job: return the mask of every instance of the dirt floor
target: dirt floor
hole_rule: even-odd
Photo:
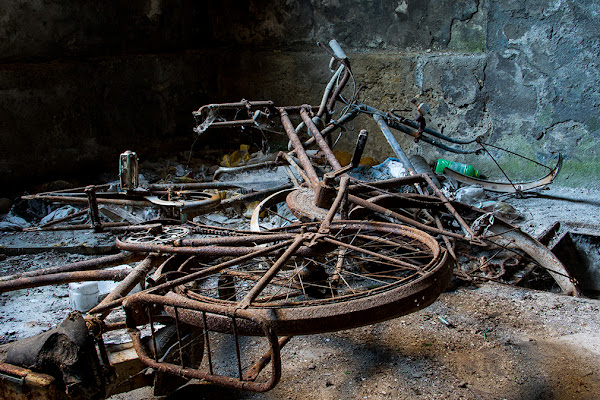
[[[414,314],[353,330],[295,338],[282,350],[283,371],[280,383],[272,391],[262,394],[247,393],[193,382],[173,394],[169,398],[225,399],[478,399],[600,399],[600,301],[490,283],[475,286],[460,286],[446,292],[431,306]],[[67,290],[66,286],[15,292],[0,295],[0,341],[4,343],[37,333],[66,317],[69,310]],[[539,196],[507,200],[527,217],[520,225],[535,236],[557,220],[591,222],[589,217],[598,214],[600,193],[562,188],[553,188]],[[2,275],[16,272],[20,269],[39,268],[81,259],[85,256],[51,252],[47,253],[9,256],[2,263]],[[123,395],[112,396],[114,400],[154,399],[151,388],[145,387]],[[0,240],[3,244],[18,246],[15,234],[2,233]],[[79,245],[75,237],[54,240]],[[17,304],[29,304],[28,309]]]
[[[598,399],[600,392],[600,302],[488,283],[477,287],[464,287],[445,293],[430,307],[414,314],[366,327],[334,333],[295,338],[282,350],[283,372],[281,382],[271,391],[264,394],[254,394],[197,383],[192,383],[173,394],[170,398],[230,399],[389,399]],[[114,398],[125,399],[153,398],[148,387]],[[447,326],[441,319],[452,324]]]

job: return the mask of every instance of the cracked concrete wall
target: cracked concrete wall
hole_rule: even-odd
[[[282,2],[272,10],[258,0],[239,12],[245,16],[235,20],[228,31],[215,26],[215,37],[221,40],[259,47],[267,43],[285,51],[275,56],[263,53],[263,64],[277,66],[287,64],[282,58],[291,58],[302,64],[312,52],[306,48],[317,40],[326,41],[335,36],[349,53],[357,82],[367,86],[361,93],[361,101],[384,110],[410,107],[409,99],[417,94],[432,106],[429,125],[452,136],[466,138],[483,135],[489,144],[516,151],[539,163],[553,166],[560,151],[566,160],[558,182],[569,185],[599,184],[595,178],[600,175],[600,160],[594,146],[600,134],[598,120],[600,69],[600,26],[597,22],[600,5],[595,0],[447,1],[357,1],[330,0],[305,2]],[[282,93],[275,87],[268,86],[274,100],[303,98],[317,103],[319,90],[327,79],[313,66],[285,78],[292,90]],[[418,153],[433,161],[439,157],[454,159],[474,164],[492,177],[501,177],[491,157],[454,155],[423,144],[415,145],[410,138],[397,136],[407,153]],[[511,176],[527,180],[543,175],[548,170],[488,146],[488,150]],[[376,126],[364,117],[355,123],[356,129],[366,127],[373,132],[366,151],[380,159],[393,155],[385,142],[378,134]],[[352,147],[353,139],[340,141],[348,149]],[[259,76],[252,76],[255,87],[261,80]],[[305,70],[317,77],[312,82]]]
[[[283,0],[275,2],[264,0],[255,0],[243,3],[233,0],[220,1],[220,11],[211,10],[214,36],[218,40],[225,43],[241,43],[245,45],[261,46],[268,45],[283,49],[297,49],[301,47],[310,50],[316,40],[326,41],[333,37],[358,49],[374,50],[418,48],[446,48],[451,43],[451,32],[456,25],[470,21],[479,11],[479,0],[420,0],[353,0],[297,1]]]
[[[590,181],[595,182],[600,174],[600,155],[595,151],[600,129],[598,122],[600,114],[600,28],[598,24],[600,5],[597,1],[553,1],[525,2],[510,1],[490,4],[488,24],[486,77],[484,91],[488,100],[486,104],[493,121],[491,134],[499,143],[516,145],[539,159],[551,151],[561,151],[566,158],[564,180],[571,180],[575,185]]]
[[[101,171],[117,171],[118,155],[126,149],[136,150],[146,158],[188,141],[193,122],[190,112],[213,97],[217,91],[214,77],[218,66],[206,48],[210,40],[204,9],[193,0],[143,0],[108,2],[94,1],[75,4],[56,0],[18,0],[3,3],[0,15],[0,169],[0,191],[5,195],[16,195],[29,186],[57,179],[73,180],[79,178],[82,185]]]
[[[357,84],[365,84],[360,100],[383,110],[410,108],[409,100],[416,94],[433,106],[428,124],[452,136],[463,138],[484,135],[489,143],[514,149],[541,163],[552,163],[551,151],[562,151],[566,160],[560,182],[572,185],[586,184],[600,173],[595,145],[598,135],[600,29],[597,23],[600,6],[596,0],[460,0],[367,0],[241,1],[141,0],[120,4],[96,2],[73,6],[56,0],[19,0],[6,5],[0,24],[0,165],[2,186],[16,187],[19,182],[50,179],[87,168],[92,170],[112,167],[121,151],[130,148],[149,155],[192,144],[190,111],[205,103],[246,99],[271,99],[280,104],[317,103],[328,76],[327,57],[314,43],[336,38],[350,55]],[[493,170],[493,162],[485,157],[457,156],[397,136],[409,154],[419,153],[431,160],[441,157],[469,162],[487,172]],[[364,127],[373,132],[366,150],[381,160],[393,155],[370,119],[362,116],[353,123],[350,136],[340,141],[348,149],[353,143],[352,133]],[[526,179],[541,174],[518,161],[499,156],[509,172]]]

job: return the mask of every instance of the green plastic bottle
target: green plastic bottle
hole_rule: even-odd
[[[476,178],[480,176],[480,171],[476,169],[472,166],[467,164],[447,160],[443,159],[438,159],[435,171],[436,173],[441,174],[446,167],[454,171],[462,174],[467,176],[476,177]]]

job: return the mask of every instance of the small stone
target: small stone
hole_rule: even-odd
[[[316,365],[314,364],[310,364],[308,367],[308,369],[312,370],[316,369]]]
[[[467,384],[467,382],[463,381],[457,385],[460,388],[466,388]]]

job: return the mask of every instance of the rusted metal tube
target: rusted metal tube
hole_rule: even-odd
[[[264,289],[280,270],[280,269],[301,245],[305,239],[303,235],[298,235],[290,246],[277,260],[253,287],[246,295],[239,304],[239,307],[244,308],[249,307],[252,302]]]
[[[451,257],[454,261],[454,262],[458,264],[458,260],[456,255],[454,251],[454,247],[450,240],[447,236],[442,236],[442,238]],[[438,229],[443,229],[443,225],[439,216],[435,214],[435,222]]]
[[[143,363],[158,371],[188,378],[205,380],[215,384],[236,389],[257,392],[265,392],[273,388],[279,382],[281,375],[281,362],[279,345],[277,335],[271,330],[267,326],[265,336],[270,343],[271,351],[271,359],[272,371],[269,381],[258,383],[251,381],[246,381],[227,376],[214,374],[195,369],[187,368],[177,365],[162,362],[158,362],[148,356],[141,340],[141,335],[138,329],[130,329],[129,334],[139,358]]]
[[[334,131],[340,127],[344,124],[354,119],[360,112],[359,108],[352,108],[349,112],[343,115],[340,119],[336,120],[332,120],[321,132],[323,137],[327,137]],[[308,147],[314,143],[316,139],[313,137],[311,137],[303,143],[303,147]],[[292,156],[296,153],[294,149],[287,153]]]
[[[121,281],[127,277],[131,270],[127,269],[121,269],[119,270],[78,271],[51,274],[25,278],[20,278],[13,280],[0,282],[0,293],[10,292],[11,291],[36,287],[60,284],[64,284],[73,282],[96,281]]]
[[[448,210],[454,217],[464,230],[469,235],[471,239],[476,239],[475,234],[470,227],[462,217],[456,210],[445,196],[437,187],[434,183],[431,178],[426,172],[421,175],[436,195],[444,204]]]
[[[35,231],[52,231],[75,230],[80,230],[93,229],[94,227],[89,224],[76,224],[72,225],[54,225],[36,228]],[[110,231],[114,228],[118,228],[128,226],[131,224],[128,222],[110,222],[106,223],[101,223],[99,230],[106,230]]]
[[[251,126],[255,124],[257,122],[253,119],[247,119],[243,120],[225,121],[215,122],[211,123],[210,126],[212,128],[226,128],[244,126]]]
[[[58,400],[66,398],[62,394],[56,383],[56,378],[50,375],[37,372],[7,363],[0,362],[0,373],[4,375],[3,379],[0,379],[0,394],[6,399],[23,399]]]
[[[101,223],[99,213],[98,205],[96,195],[96,188],[92,185],[86,187],[84,191],[87,196],[88,200],[88,204],[89,214],[91,221],[91,226],[98,232],[101,228]]]
[[[365,183],[352,178],[351,177],[351,181],[361,183],[350,185],[349,189],[353,194],[364,192],[375,189],[382,189],[395,188],[400,186],[417,184],[418,183],[422,183],[425,181],[421,175],[411,175],[413,176],[402,177],[378,181]]]
[[[171,189],[176,190],[208,189],[223,189],[240,188],[240,186],[226,182],[198,182],[194,183],[178,183],[152,184],[148,186],[148,189],[152,191],[167,190]]]
[[[284,240],[289,240],[294,238],[298,234],[292,233],[279,233],[277,234],[266,234],[260,235],[260,234],[240,236],[211,238],[193,239],[180,239],[175,241],[173,245],[178,246],[223,246],[239,244],[261,244]]]
[[[430,233],[443,235],[463,240],[468,240],[462,235],[452,232],[432,227],[421,223],[410,218],[404,216],[387,208],[378,205],[353,195],[348,195],[348,200],[353,203],[373,211],[398,220],[404,223],[425,231]]]
[[[315,139],[318,145],[322,150],[327,160],[333,168],[335,170],[341,169],[342,167],[324,138],[319,130],[312,120],[308,112],[309,107],[308,105],[304,105],[300,112],[302,118],[310,132]]]
[[[332,221],[340,206],[345,197],[347,199],[349,179],[348,176],[343,176],[340,181],[340,184],[338,189],[338,193],[324,220],[319,228],[319,232],[328,232]]]
[[[273,188],[250,193],[243,195],[226,199],[221,201],[219,207],[226,208],[224,207],[229,207],[234,204],[240,203],[247,203],[252,202],[263,199],[274,193],[284,190],[292,188],[294,186],[291,184],[285,184]]]
[[[254,247],[253,251],[249,251],[236,258],[214,266],[206,268],[191,274],[173,280],[142,291],[142,293],[146,293],[154,291],[160,291],[172,289],[172,288],[219,272],[232,266],[246,261],[253,258],[262,256],[279,250],[289,245],[294,241],[288,240],[268,247]],[[96,307],[95,312],[101,312],[107,309],[112,308],[121,304],[124,299],[117,299],[101,307]],[[230,251],[229,253],[223,255],[233,255]],[[170,245],[169,249],[174,249]]]
[[[291,167],[295,169],[305,182],[309,182],[309,180],[303,169],[301,168],[289,154],[284,152],[280,152],[279,155],[285,159]]]
[[[21,199],[30,200],[36,199],[43,195],[66,195],[64,194],[84,196],[85,187],[77,187],[73,188],[48,192],[44,192],[28,195],[21,196]],[[111,184],[102,184],[100,185],[95,185],[97,190],[101,190],[103,192],[110,188]]]
[[[71,203],[88,203],[87,197],[64,196],[50,195],[36,195],[34,196],[30,196],[31,199],[43,200],[53,202],[70,204]],[[111,204],[125,206],[129,206],[148,207],[152,206],[152,203],[145,201],[138,200],[120,199],[107,198],[97,197],[97,204]]]
[[[287,112],[283,109],[279,109],[281,120],[285,130],[294,148],[302,166],[308,177],[310,183],[313,188],[317,188],[319,184],[319,179],[314,168],[307,155],[289,117]]]
[[[145,254],[127,252],[123,252],[118,254],[67,264],[60,266],[24,272],[7,276],[0,277],[0,282],[13,280],[21,278],[32,277],[53,274],[80,271],[96,270],[139,261],[145,258]]]
[[[5,362],[0,362],[0,373],[9,374],[7,375],[16,376],[23,378],[29,373],[31,372],[30,370],[17,366],[11,364],[3,363]]]
[[[95,313],[95,309],[105,305],[128,294],[135,286],[139,284],[142,279],[144,279],[148,272],[154,268],[157,264],[165,258],[154,254],[150,254],[139,264],[131,272],[106,298],[104,298],[100,304],[88,312],[91,314]],[[106,311],[101,317],[105,317],[111,311]]]
[[[244,108],[249,106],[252,107],[270,107],[275,106],[273,102],[269,100],[265,101],[243,101],[230,103],[210,104],[202,106],[201,108],[191,114],[196,116],[202,114],[202,112],[211,110],[212,109],[231,109]]]
[[[173,253],[214,257],[225,256],[242,256],[250,254],[256,250],[254,246],[203,246],[199,247],[195,246],[180,246],[182,247],[160,244],[130,243],[121,241],[117,239],[117,247],[123,250],[137,252],[152,253],[150,252],[167,253]]]
[[[131,232],[148,231],[154,229],[160,229],[163,225],[159,223],[155,224],[132,225],[112,226],[106,227],[104,223],[101,230],[111,232]]]
[[[259,374],[268,364],[271,360],[272,356],[272,352],[270,348],[254,365],[247,370],[243,377],[243,381],[255,381]],[[279,338],[279,349],[283,348],[292,338],[292,336],[286,336]]]

